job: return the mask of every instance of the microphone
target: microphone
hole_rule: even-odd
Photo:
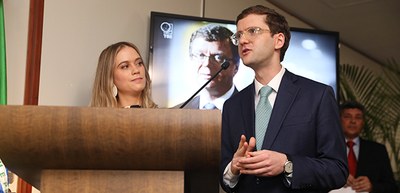
[[[180,110],[181,109],[187,105],[201,90],[217,76],[221,71],[226,69],[228,68],[230,64],[229,61],[225,60],[220,64],[221,66],[221,67],[218,72],[215,73],[203,86],[199,89],[187,100],[180,106]]]
[[[125,108],[141,108],[141,106],[139,105],[132,105],[128,106],[123,107]]]

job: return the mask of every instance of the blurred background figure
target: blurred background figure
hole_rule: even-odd
[[[340,107],[340,115],[344,133],[346,139],[348,156],[349,170],[350,174],[347,180],[346,187],[351,187],[354,191],[359,192],[393,193],[397,193],[397,187],[392,170],[388,154],[385,146],[375,142],[363,139],[360,136],[365,124],[365,109],[363,105],[355,101],[344,102]]]

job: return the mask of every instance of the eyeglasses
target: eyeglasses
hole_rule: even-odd
[[[211,58],[211,61],[216,62],[220,64],[227,60],[229,61],[233,59],[231,59],[226,57],[221,54],[216,54],[206,55],[202,53],[198,54],[191,54],[191,57],[195,60],[200,63],[205,63],[203,62],[210,60]]]
[[[234,45],[238,45],[241,38],[245,36],[246,34],[246,38],[249,39],[253,40],[257,35],[262,33],[264,32],[268,32],[271,30],[267,29],[263,29],[259,27],[249,27],[243,31],[239,31],[232,35],[231,38],[232,42]]]

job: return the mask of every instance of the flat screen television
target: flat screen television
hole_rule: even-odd
[[[192,33],[203,25],[212,24],[224,25],[234,33],[236,32],[236,26],[234,21],[174,14],[157,12],[151,12],[149,54],[149,70],[152,81],[152,93],[154,101],[161,107],[173,107],[184,102],[194,94],[202,85],[196,78],[196,67],[191,66],[189,51],[189,42]],[[337,32],[297,28],[291,28],[292,37],[282,65],[290,71],[297,74],[331,86],[338,97],[338,77],[339,55],[339,33]],[[254,79],[254,71],[241,62],[237,73],[234,78],[234,84],[240,90],[249,85]]]

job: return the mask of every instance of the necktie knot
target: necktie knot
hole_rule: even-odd
[[[214,104],[210,103],[206,103],[208,104],[204,105],[203,109],[211,110],[212,109],[217,109],[217,108]]]
[[[272,88],[269,86],[264,86],[260,89],[259,93],[260,97],[265,97],[269,96],[272,92]]]
[[[352,141],[347,141],[347,145],[349,148],[353,148],[353,147],[355,143]]]

